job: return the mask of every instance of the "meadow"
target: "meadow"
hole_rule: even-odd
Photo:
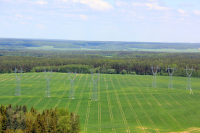
[[[92,91],[92,79],[90,74],[77,74],[74,84],[75,94],[75,99],[68,99],[70,86],[70,82],[67,74],[63,73],[52,73],[52,77],[50,82],[51,92],[51,98],[44,97],[46,82],[44,73],[23,73],[21,79],[21,96],[15,96],[16,80],[14,73],[10,74],[0,74],[0,104],[9,105],[7,104],[18,105],[26,104],[29,110],[33,106],[39,111],[49,108],[69,108],[69,111],[74,111],[80,115],[81,132],[179,132],[183,131],[200,132],[200,97],[199,78],[192,78],[192,84],[193,94],[190,94],[190,90],[186,90],[187,82],[187,77],[173,77],[174,89],[168,89],[169,76],[157,76],[157,88],[151,88],[153,77],[149,75],[146,76],[138,75],[101,74],[98,83],[98,101],[91,101]],[[73,74],[70,75],[73,79]]]

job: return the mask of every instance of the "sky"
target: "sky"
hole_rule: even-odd
[[[128,41],[151,42],[181,42],[200,43],[200,0],[0,0],[0,38],[15,38],[48,39],[80,40],[95,41]]]

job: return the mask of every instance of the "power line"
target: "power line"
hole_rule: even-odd
[[[75,75],[73,79],[71,79],[70,74],[70,70],[68,71],[70,82],[70,88],[69,95],[69,99],[75,99],[74,90],[74,81],[76,77],[76,70],[74,74],[75,74]]]
[[[91,100],[94,101],[98,101],[98,95],[97,91],[98,93],[97,89],[97,85],[99,78],[100,74],[99,76],[99,71],[98,74],[93,74],[91,69],[91,73],[93,84],[92,96]],[[94,76],[96,75],[99,77],[95,80],[94,81]]]
[[[52,76],[52,69],[51,67],[50,75],[51,76],[47,77],[46,72],[46,67],[44,70],[45,73],[46,83],[45,93],[44,97],[51,97],[50,86],[50,80]]]
[[[169,89],[173,89],[173,76],[175,68],[169,68],[169,64],[168,66],[167,70],[168,68],[169,78],[169,82],[168,89],[171,88]],[[171,69],[171,73],[170,71]]]
[[[152,87],[155,87],[156,89],[157,85],[156,80],[156,76],[158,68],[158,65],[157,67],[153,67],[152,65],[151,70],[152,68],[153,78]],[[154,71],[155,68],[155,73]]]
[[[185,68],[186,72],[187,76],[188,76],[187,81],[187,85],[186,90],[190,89],[189,90],[191,91],[192,90],[191,83],[191,76],[193,72],[194,68],[193,70],[193,66],[192,65],[192,69],[188,69],[186,65],[186,70]],[[189,75],[188,71],[191,71]]]

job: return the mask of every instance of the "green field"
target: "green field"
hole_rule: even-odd
[[[192,78],[192,87],[194,94],[192,95],[189,90],[186,90],[187,81],[187,77],[174,77],[174,89],[168,89],[169,76],[157,76],[157,88],[151,88],[152,76],[112,75],[101,74],[100,79],[98,82],[98,91],[99,101],[94,102],[90,100],[92,93],[92,82],[91,75],[87,74],[77,74],[74,84],[75,92],[75,99],[72,100],[68,99],[70,82],[67,74],[61,73],[53,73],[50,84],[51,84],[51,98],[42,97],[44,96],[46,81],[43,73],[27,73],[22,75],[21,84],[21,96],[15,96],[15,74],[0,74],[0,104],[9,105],[7,104],[17,105],[15,104],[21,105],[26,104],[29,110],[32,105],[40,111],[47,108],[69,108],[70,111],[74,111],[80,115],[81,127],[82,132],[139,132],[176,132],[183,131],[200,132],[200,92],[199,83],[200,79],[196,78]],[[147,83],[148,85],[148,91],[147,88]]]
[[[200,52],[200,49],[148,49],[134,48],[129,48],[130,50],[135,51],[141,51],[156,52],[165,52],[180,53],[196,53]]]

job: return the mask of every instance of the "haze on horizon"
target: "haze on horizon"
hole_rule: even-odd
[[[185,42],[200,43],[200,39],[199,35],[200,31],[200,4],[199,0],[191,0],[189,1],[183,0],[112,0],[0,0],[0,38],[36,38],[53,39],[76,40],[107,41],[128,41],[151,42]]]

